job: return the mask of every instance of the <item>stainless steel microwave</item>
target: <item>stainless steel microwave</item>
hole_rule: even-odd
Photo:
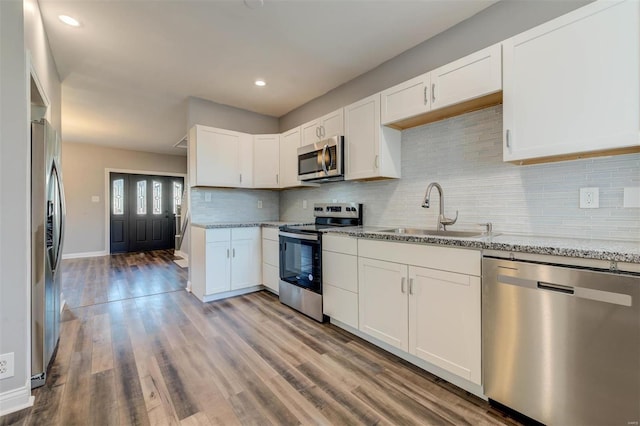
[[[298,180],[305,181],[325,182],[329,181],[344,180],[344,140],[343,136],[333,136],[331,138],[298,148],[297,152],[298,156]]]

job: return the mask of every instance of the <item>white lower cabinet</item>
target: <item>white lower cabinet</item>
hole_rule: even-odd
[[[208,296],[242,289],[260,285],[261,281],[261,274],[260,261],[261,257],[260,228],[256,227],[202,229],[204,228],[192,227],[191,237],[190,266],[190,279],[192,292],[201,300],[213,299]]]
[[[323,249],[322,255],[323,275],[323,313],[328,316],[352,327],[358,328],[358,269],[357,248],[357,239],[345,236],[324,235],[322,239]]]
[[[407,285],[407,265],[373,259],[359,258],[358,262],[359,270],[359,295],[360,331],[398,348],[408,352],[408,305],[406,289]]]
[[[410,266],[408,271],[409,283],[409,352],[426,361],[477,384],[481,384],[481,284],[480,277]]]
[[[262,284],[271,291],[277,294],[279,291],[279,228],[262,228]]]
[[[376,339],[413,355],[474,384],[481,385],[481,306],[480,251],[402,243],[360,240],[358,246],[359,330]]]

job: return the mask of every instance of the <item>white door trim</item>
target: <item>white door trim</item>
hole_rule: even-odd
[[[110,255],[110,202],[109,173],[122,173],[131,174],[150,175],[172,177],[184,177],[184,185],[187,185],[187,174],[161,171],[151,171],[127,169],[105,168],[105,174],[103,198],[105,202],[104,221],[105,219],[104,249],[101,255]]]

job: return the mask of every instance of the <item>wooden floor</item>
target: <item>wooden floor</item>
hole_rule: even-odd
[[[483,401],[329,324],[319,324],[280,304],[276,296],[265,291],[221,301],[203,304],[184,290],[186,273],[171,261],[171,252],[158,252],[69,261],[63,264],[65,296],[72,305],[64,311],[59,349],[45,386],[34,391],[36,404],[31,408],[0,418],[0,425],[107,425],[154,424],[168,425],[249,424],[269,425],[314,424],[481,425],[516,424],[492,409]]]

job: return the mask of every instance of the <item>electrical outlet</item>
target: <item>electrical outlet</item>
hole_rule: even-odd
[[[303,209],[307,209],[307,200],[302,200],[302,207]]]
[[[210,202],[211,200],[211,194],[210,192],[206,192],[205,195],[205,202]]]
[[[257,208],[260,209],[264,208],[263,207],[263,202],[262,200],[258,200],[257,204]]]
[[[9,378],[14,376],[14,352],[0,355],[0,379],[4,379]]]
[[[580,208],[584,209],[588,209],[599,208],[599,188],[595,187],[596,188],[580,188]]]

